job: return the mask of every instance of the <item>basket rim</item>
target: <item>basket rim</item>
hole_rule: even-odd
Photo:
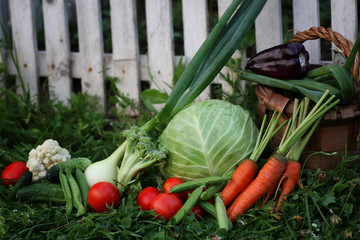
[[[330,28],[326,28],[322,26],[317,27],[310,27],[308,30],[296,32],[289,41],[294,42],[303,43],[308,40],[323,39],[331,42],[342,51],[345,57],[348,58],[350,54],[353,47],[353,43],[338,32],[334,31]],[[356,55],[350,72],[354,79],[354,82],[356,86],[357,92],[358,94],[360,91],[360,56],[358,52]]]

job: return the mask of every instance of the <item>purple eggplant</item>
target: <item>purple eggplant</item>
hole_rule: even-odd
[[[250,59],[245,67],[245,68],[254,72],[254,73],[271,77],[281,79],[300,79],[304,77],[309,69],[309,54],[305,48],[301,43],[290,42],[285,44],[278,45],[260,52]]]

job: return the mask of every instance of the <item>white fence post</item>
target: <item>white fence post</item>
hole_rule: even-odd
[[[44,22],[46,42],[46,51],[38,51],[37,44],[33,1],[22,0],[7,1],[10,14],[10,22],[13,43],[16,47],[20,70],[25,84],[30,90],[31,98],[39,92],[39,76],[48,76],[51,89],[60,100],[65,100],[70,96],[72,78],[82,78],[82,91],[100,97],[101,105],[106,106],[104,76],[120,77],[119,90],[134,100],[139,100],[140,88],[139,80],[149,80],[149,74],[152,78],[151,87],[170,93],[175,65],[180,57],[174,54],[171,0],[146,0],[145,4],[146,10],[148,49],[148,56],[139,54],[135,0],[110,0],[111,14],[113,53],[104,55],[102,29],[101,9],[99,0],[74,0],[77,12],[80,53],[70,52],[69,45],[66,0],[43,1]],[[182,0],[183,13],[185,65],[193,56],[208,34],[207,0]],[[264,8],[255,22],[256,38],[256,46],[257,52],[283,42],[281,0],[268,0]],[[358,1],[354,0],[339,1],[331,0],[331,28],[340,33],[346,38],[354,42],[358,33]],[[319,6],[322,2],[318,0],[293,0],[294,31],[303,31],[310,27],[319,25]],[[306,42],[305,44],[311,56],[311,63],[321,63],[320,48],[320,40]],[[218,12],[220,18],[232,0],[218,0]],[[5,61],[10,74],[16,75],[17,71],[8,53]],[[225,91],[232,91],[231,87],[218,76],[213,83],[220,83]],[[210,86],[201,95],[200,99],[208,99],[210,92]],[[223,68],[222,73],[228,73],[228,68]],[[109,73],[104,73],[104,69],[110,69]],[[20,86],[19,80],[16,85]]]
[[[256,42],[256,51],[259,52],[270,47],[283,43],[282,29],[281,6],[281,0],[268,0],[255,22]]]
[[[80,60],[82,91],[90,94],[99,96],[101,105],[105,108],[105,96],[104,72],[103,56],[104,58],[103,49],[103,39],[102,28],[100,0],[77,0],[76,4],[79,38]]]
[[[66,104],[68,99],[70,98],[72,83],[70,76],[70,46],[67,14],[66,7],[66,2],[61,0],[56,1],[43,1],[43,10],[45,34],[46,56],[46,65],[48,72],[48,78],[50,91],[51,97],[55,97]]]
[[[153,81],[151,83],[151,88],[155,88],[170,93],[171,89],[174,72],[175,61],[173,41],[173,32],[171,4],[172,1],[168,0],[145,0],[147,28],[148,50],[148,60],[150,73]]]
[[[341,1],[331,0],[331,28],[335,31],[339,32],[341,34],[346,38],[354,43],[356,39],[358,31],[357,0],[351,0]]]
[[[208,15],[207,0],[195,0],[197,1],[189,0],[182,0],[183,27],[184,29],[184,41],[185,63],[188,64],[207,37],[209,29],[208,24]],[[210,88],[209,85],[200,95],[197,100],[202,100],[210,98]]]
[[[218,3],[218,18],[220,19],[223,15],[232,2],[232,0],[219,0]],[[231,94],[233,89],[231,85],[230,85],[224,80],[222,76],[218,75],[217,76],[214,81],[214,83],[218,83],[220,84],[223,91],[228,93]],[[224,67],[221,71],[226,77],[228,73],[229,74],[233,74],[233,76],[231,76],[231,79],[235,79],[237,73],[233,73],[229,71],[227,67]],[[235,51],[233,57],[237,57],[240,58],[241,56],[242,55],[238,52],[240,51]]]
[[[111,25],[113,52],[112,58],[113,62],[111,76],[118,77],[119,81],[117,86],[120,91],[137,102],[139,101],[140,85],[140,71],[139,66],[140,62],[136,13],[136,4],[135,0],[120,1],[116,0],[110,0],[111,20]]]
[[[340,33],[344,37],[354,43],[356,39],[358,32],[358,26],[357,5],[357,1],[353,0],[339,1],[331,0],[331,26],[332,30]],[[337,64],[342,64],[346,61],[341,55],[337,54],[333,54],[333,61]],[[335,48],[334,44],[331,45]]]
[[[9,3],[11,23],[12,31],[13,43],[16,48],[16,53],[18,58],[20,70],[26,89],[28,85],[31,98],[38,93],[38,87],[39,77],[38,72],[37,43],[35,23],[34,14],[34,8],[31,1],[15,0],[11,0]],[[19,91],[20,94],[25,94],[20,86]],[[17,81],[17,85],[21,86],[20,82],[18,77]],[[36,101],[38,100],[36,96]]]
[[[294,32],[307,30],[311,27],[317,27],[320,25],[319,8],[319,0],[293,0],[293,10]],[[307,41],[303,44],[309,53],[310,57],[309,62],[313,64],[321,64],[320,43],[320,39],[316,40]],[[304,9],[312,9],[312,11],[304,11]]]

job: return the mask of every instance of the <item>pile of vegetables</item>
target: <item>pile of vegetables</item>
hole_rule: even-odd
[[[28,163],[18,162],[11,164],[2,172],[1,180],[4,185],[12,184],[16,199],[22,202],[44,203],[54,206],[64,206],[63,212],[68,216],[82,217],[91,211],[106,214],[113,212],[126,202],[132,187],[139,187],[136,201],[138,209],[160,220],[169,228],[176,227],[186,220],[189,215],[200,221],[207,214],[216,220],[219,235],[226,235],[241,218],[262,199],[261,207],[266,207],[272,196],[278,200],[270,206],[278,213],[283,210],[282,205],[297,183],[301,189],[305,189],[300,180],[301,172],[300,155],[325,113],[340,103],[349,103],[355,95],[356,90],[350,75],[348,61],[345,67],[329,66],[309,71],[308,54],[302,45],[293,43],[280,45],[260,53],[250,60],[245,70],[240,73],[242,79],[304,94],[302,100],[295,99],[293,117],[279,124],[281,113],[274,112],[272,116],[265,116],[259,130],[247,110],[222,100],[209,100],[193,103],[194,99],[204,90],[232,55],[266,2],[262,0],[234,0],[175,85],[169,98],[162,110],[142,126],[133,126],[122,132],[124,141],[105,159],[94,162],[84,157],[72,158],[69,151],[60,147],[57,141],[49,139],[29,152]],[[164,180],[161,185],[142,188],[140,182],[145,169],[153,166],[161,173]],[[286,128],[281,142],[262,166],[258,163],[273,136],[283,128]],[[317,104],[310,108],[310,100]],[[353,54],[349,61],[353,61]]]

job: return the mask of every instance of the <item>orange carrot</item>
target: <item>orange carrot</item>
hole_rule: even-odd
[[[231,179],[221,192],[223,203],[227,206],[252,180],[257,173],[258,167],[256,162],[264,150],[268,143],[271,138],[287,123],[287,121],[283,122],[280,126],[276,128],[279,120],[280,120],[281,114],[276,114],[276,111],[272,117],[269,123],[267,128],[264,133],[264,135],[262,135],[266,120],[266,115],[264,116],[259,134],[253,151],[250,157],[242,162],[237,168],[233,174]]]
[[[241,215],[251,207],[271,189],[281,177],[286,165],[286,160],[285,156],[275,153],[277,154],[272,155],[267,162],[259,172],[258,176],[237,196],[234,201],[227,210],[227,214],[232,221],[235,221],[237,215]]]
[[[231,179],[229,182],[222,191],[221,193],[223,202],[224,202],[225,206],[226,206],[249,184],[256,174],[258,169],[257,163],[254,161],[250,159],[246,159],[239,165],[233,174]]]
[[[270,189],[267,193],[264,199],[263,200],[261,207],[263,207],[268,201],[275,191],[277,192],[277,188],[278,189],[280,185],[281,177]],[[286,167],[285,168],[286,170]]]
[[[300,181],[301,165],[299,162],[295,161],[287,161],[286,167],[285,169],[281,180],[282,184],[282,188],[280,196],[277,203],[276,210],[279,211],[281,202],[285,199],[285,195],[291,194],[290,193],[296,184],[297,183],[302,189],[303,187]]]

